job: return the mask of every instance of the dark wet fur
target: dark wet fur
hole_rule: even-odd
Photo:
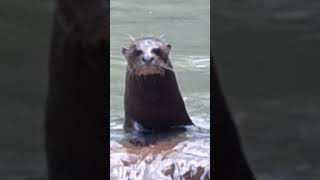
[[[183,100],[178,87],[174,72],[166,69],[164,75],[149,77],[139,77],[130,75],[130,72],[127,72],[125,95],[125,122],[124,127],[126,132],[140,131],[135,129],[133,125],[136,122],[146,129],[159,132],[166,131],[175,126],[189,125],[193,125],[193,124],[187,113]]]

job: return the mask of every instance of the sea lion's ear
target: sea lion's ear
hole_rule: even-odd
[[[168,50],[169,53],[172,47],[170,44],[167,44],[166,46]]]
[[[127,52],[127,49],[125,48],[122,49],[122,54],[125,56]]]

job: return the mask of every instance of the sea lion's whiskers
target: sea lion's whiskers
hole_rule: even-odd
[[[160,64],[160,67],[166,70],[168,70],[174,72],[173,68],[170,67],[166,64]]]
[[[128,34],[127,34],[131,41],[134,42],[136,40],[132,35]]]
[[[134,76],[135,73],[134,73],[130,71],[128,71],[128,75],[130,78]]]
[[[129,77],[135,77],[136,75],[135,71],[136,71],[135,67],[130,68],[128,64],[127,69]]]
[[[160,41],[161,40],[164,40],[164,38],[166,35],[167,34],[163,34],[159,36]]]
[[[130,68],[129,64],[128,66],[127,64],[127,68],[130,73],[132,73],[134,71],[134,67]]]

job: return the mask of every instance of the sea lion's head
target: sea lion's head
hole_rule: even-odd
[[[169,54],[171,49],[171,45],[165,43],[159,39],[155,38],[141,38],[134,41],[130,44],[128,49],[124,48],[122,50],[122,54],[126,57],[127,63],[129,73],[133,74],[139,77],[146,77],[163,76],[167,70],[172,71],[172,66],[169,59]]]

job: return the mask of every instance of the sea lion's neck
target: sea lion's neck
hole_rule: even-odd
[[[170,97],[178,97],[180,96],[176,94],[180,91],[177,91],[178,87],[174,72],[168,71],[166,71],[164,76],[162,76],[151,78],[138,77],[134,75],[129,75],[129,72],[127,72],[127,82],[126,88],[130,88],[130,91],[126,91],[126,92],[130,92],[131,95],[141,101],[141,100],[148,101],[148,100],[153,101],[157,98],[161,98],[165,96],[167,100],[169,96]]]

